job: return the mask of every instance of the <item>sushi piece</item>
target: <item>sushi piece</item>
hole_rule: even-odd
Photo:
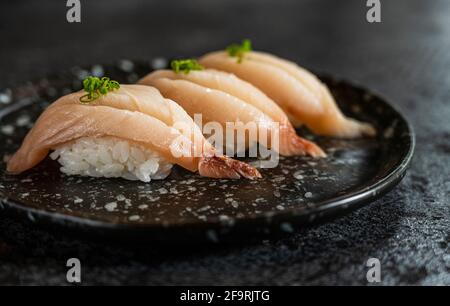
[[[274,128],[279,128],[279,153],[286,156],[308,154],[315,157],[321,157],[325,156],[324,152],[315,144],[298,136],[283,110],[267,96],[251,84],[240,79],[232,74],[212,69],[204,70],[200,68],[196,70],[189,70],[188,73],[169,70],[159,70],[151,73],[139,81],[139,83],[153,86],[159,89],[162,95],[175,101],[183,107],[192,118],[196,114],[202,114],[203,122],[219,122],[224,128],[228,122],[240,121],[245,124],[251,122],[257,123],[260,130],[265,128],[264,135],[271,135]]]
[[[285,111],[293,125],[298,128],[303,123],[314,132],[320,135],[333,136],[345,138],[354,138],[364,136],[374,136],[377,132],[370,124],[361,122],[347,117],[341,112],[329,90],[316,76],[292,62],[288,61],[267,53],[252,51],[247,42],[247,46],[232,45],[225,51],[218,51],[207,54],[199,59],[199,63],[207,68],[216,69],[231,73],[244,80],[249,82],[258,88],[274,101]]]
[[[99,177],[120,177],[148,182],[153,179],[162,179],[168,175],[173,164],[177,164],[186,169],[207,177],[220,178],[238,178],[243,177],[251,179],[260,177],[259,171],[242,162],[234,160],[226,156],[219,156],[212,145],[208,143],[192,120],[182,108],[173,101],[163,98],[155,88],[137,85],[123,85],[113,90],[95,84],[101,88],[85,95],[80,91],[62,97],[47,108],[40,116],[33,127],[26,136],[21,146],[8,162],[6,170],[15,175],[32,168],[44,159],[52,149],[51,157],[62,164],[61,171],[71,175],[75,174]]]

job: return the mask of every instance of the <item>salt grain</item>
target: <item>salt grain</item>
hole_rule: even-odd
[[[165,188],[161,188],[157,190],[159,191],[158,192],[161,194],[167,194],[168,192],[169,191]]]
[[[134,63],[129,60],[121,60],[118,65],[120,69],[126,72],[131,72],[134,68]]]
[[[138,221],[140,218],[140,216],[136,215],[131,215],[133,216],[129,216],[128,220],[131,221]]]
[[[127,198],[123,195],[121,194],[117,196],[116,197],[117,201],[123,201]]]
[[[104,205],[106,206],[104,206],[106,210],[110,212],[114,211],[117,207],[117,202],[111,202],[106,204]]]
[[[26,126],[30,123],[30,117],[25,115],[21,115],[23,116],[19,116],[16,121],[16,125],[19,127]]]
[[[293,176],[294,176],[295,179],[301,180],[305,177],[301,174],[302,172],[303,171],[299,171],[295,172]]]
[[[14,132],[14,126],[10,125],[6,125],[1,127],[1,132],[4,134],[9,136],[13,134]]]
[[[168,63],[166,58],[160,57],[155,57],[151,62],[151,67],[156,70],[158,69],[162,69],[166,68]]]
[[[7,104],[11,102],[11,96],[10,92],[6,92],[4,93],[0,93],[0,103],[5,104]]]
[[[206,206],[205,206],[201,208],[200,208],[196,211],[200,212],[203,212],[211,208],[212,207],[208,205]]]

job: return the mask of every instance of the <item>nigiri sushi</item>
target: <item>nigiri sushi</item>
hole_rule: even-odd
[[[287,114],[292,124],[297,128],[303,123],[316,134],[346,138],[354,138],[364,136],[374,136],[377,132],[370,124],[361,122],[347,117],[341,112],[329,90],[317,77],[305,69],[292,62],[288,61],[267,53],[252,51],[250,44],[247,39],[242,46],[232,45],[225,51],[210,52],[199,59],[199,63],[206,68],[216,69],[235,74],[238,77],[253,84],[279,105]]]
[[[201,113],[203,121],[210,122],[218,122],[225,127],[227,122],[241,121],[245,124],[251,122],[257,123],[260,129],[265,129],[266,135],[271,135],[277,125],[279,140],[279,153],[286,156],[308,154],[315,157],[321,157],[325,156],[324,152],[314,143],[299,137],[283,111],[279,106],[263,93],[251,84],[240,79],[232,74],[212,69],[201,69],[192,61],[191,65],[198,68],[186,71],[168,70],[158,70],[142,78],[138,83],[153,86],[159,89],[164,97],[172,99],[182,106],[190,116]]]
[[[61,172],[72,175],[76,174],[99,177],[120,177],[147,182],[153,179],[162,179],[168,175],[173,164],[177,164],[186,169],[207,177],[220,178],[238,178],[243,177],[251,179],[260,177],[259,172],[245,163],[223,156],[219,156],[212,145],[207,142],[196,125],[184,110],[173,101],[163,98],[157,89],[148,86],[136,85],[121,85],[111,89],[103,85],[109,81],[105,79],[91,78],[92,82],[85,82],[85,90],[91,93],[86,95],[82,91],[63,96],[48,107],[40,116],[33,127],[26,136],[21,146],[7,163],[7,171],[16,175],[31,168],[41,162],[52,149],[51,157],[62,163]],[[190,128],[181,130],[176,124],[181,122]]]

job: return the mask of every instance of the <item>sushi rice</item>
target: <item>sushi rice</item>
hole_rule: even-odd
[[[151,180],[164,179],[170,174],[173,165],[166,160],[158,153],[148,148],[138,144],[112,137],[101,137],[97,138],[87,137],[83,137],[71,142],[59,146],[49,155],[53,160],[57,160],[62,166],[59,170],[68,175],[77,175],[97,177],[119,177],[130,180],[139,180],[145,182],[150,182]]]

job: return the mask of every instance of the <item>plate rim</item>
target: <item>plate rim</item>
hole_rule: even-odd
[[[396,116],[406,124],[409,149],[407,153],[402,155],[399,163],[386,175],[374,183],[361,189],[323,201],[315,202],[316,206],[312,212],[303,208],[289,207],[282,211],[272,211],[256,215],[251,215],[244,218],[233,217],[233,227],[242,223],[253,222],[267,224],[268,219],[278,219],[278,223],[292,222],[292,218],[309,217],[313,215],[319,215],[318,221],[325,218],[330,212],[339,209],[343,211],[359,209],[365,201],[376,200],[398,184],[404,176],[411,163],[414,154],[416,143],[416,135],[413,127],[409,120],[383,95],[377,91],[368,89],[359,82],[332,75],[328,73],[318,72],[317,76],[321,79],[326,78],[336,83],[342,83],[355,89],[369,94],[380,100],[395,112]],[[28,206],[18,200],[5,197],[0,193],[0,209],[9,210],[26,215],[28,219],[34,223],[42,223],[46,220],[55,225],[60,225],[68,223],[73,227],[88,227],[92,229],[113,230],[123,229],[134,230],[168,229],[200,227],[204,228],[224,227],[228,225],[220,221],[218,216],[209,217],[207,221],[200,223],[191,221],[180,224],[172,224],[168,225],[152,223],[116,223],[60,213]],[[7,107],[16,110],[17,106],[13,103]],[[9,87],[13,89],[26,85],[24,84]],[[46,77],[53,78],[56,74]],[[40,221],[36,221],[39,217]]]

